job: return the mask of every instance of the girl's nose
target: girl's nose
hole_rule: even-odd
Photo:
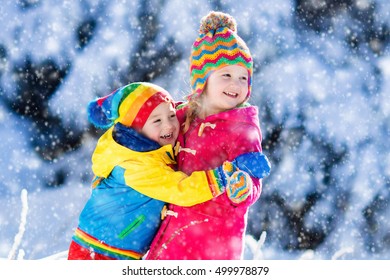
[[[241,88],[240,87],[241,83],[240,79],[232,79],[231,86],[235,89]]]

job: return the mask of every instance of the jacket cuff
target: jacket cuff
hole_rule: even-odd
[[[225,175],[220,172],[218,167],[217,169],[206,171],[206,175],[209,186],[213,197],[216,197],[225,192],[226,184],[226,180]]]

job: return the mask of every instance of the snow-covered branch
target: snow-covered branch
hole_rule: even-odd
[[[22,209],[21,214],[21,220],[19,226],[19,230],[16,236],[15,237],[13,245],[10,252],[9,251],[8,259],[10,260],[15,259],[16,255],[16,251],[17,251],[21,243],[23,235],[24,235],[27,218],[28,208],[27,194],[28,194],[26,189],[22,189],[21,194]]]

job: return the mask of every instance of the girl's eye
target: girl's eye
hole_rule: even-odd
[[[249,79],[245,76],[241,77],[241,80],[247,81]]]
[[[231,75],[229,74],[224,74],[221,76],[226,77],[231,77]]]

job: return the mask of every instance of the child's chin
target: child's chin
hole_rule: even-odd
[[[173,147],[174,145],[175,144],[171,141],[162,141],[161,140],[160,145],[163,146],[171,144]]]

